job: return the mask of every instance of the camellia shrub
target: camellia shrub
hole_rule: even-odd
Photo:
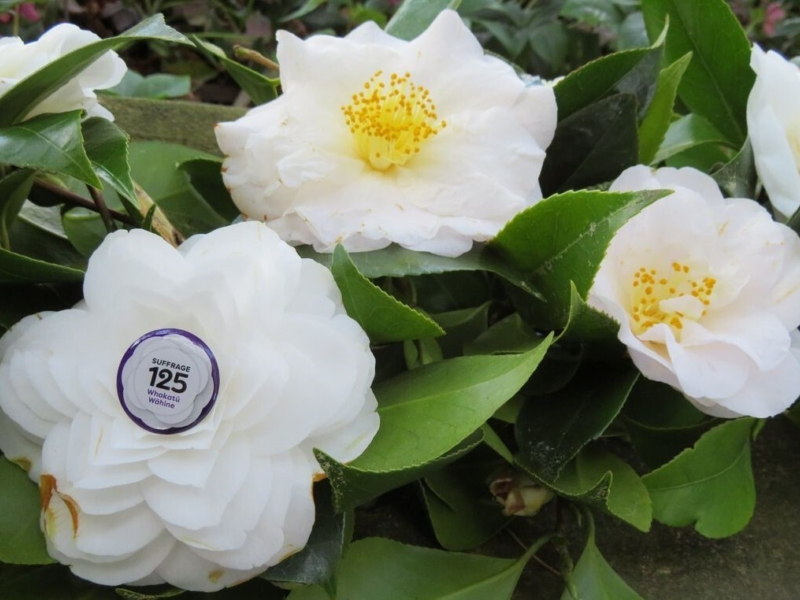
[[[384,26],[369,19],[342,36],[277,31],[276,64],[252,51],[243,53],[279,71],[277,79],[236,61],[199,36],[181,34],[157,14],[106,40],[73,24],[54,25],[36,39],[0,37],[0,562],[0,598],[155,598],[219,592],[221,597],[303,600],[510,599],[527,564],[541,552],[556,556],[566,598],[640,598],[599,554],[594,516],[601,513],[647,533],[654,521],[719,539],[746,528],[756,505],[750,446],[766,420],[795,415],[800,379],[800,69],[780,54],[751,44],[724,0],[641,0],[642,45],[619,36],[621,48],[550,82],[509,62],[524,53],[486,53],[485,19],[466,20],[447,1],[405,0]],[[198,54],[227,72],[253,105],[246,110],[125,96],[181,96],[182,82],[131,74],[117,52],[136,41]],[[410,545],[407,537],[352,537],[366,511],[378,505],[426,519],[438,547]],[[516,558],[493,556],[490,542],[523,520],[540,536],[520,543]],[[162,114],[179,106],[195,135],[171,137]],[[134,140],[125,128],[139,114]]]

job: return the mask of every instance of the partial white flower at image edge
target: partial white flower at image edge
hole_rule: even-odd
[[[22,80],[60,57],[100,39],[96,34],[79,28],[73,24],[63,23],[50,28],[36,41],[25,43],[18,37],[0,37],[0,96],[5,94]],[[114,51],[107,51],[84,70],[34,107],[24,118],[29,118],[46,113],[57,113],[80,109],[86,110],[88,117],[102,117],[113,121],[113,115],[98,103],[95,90],[112,88],[121,81],[127,69],[124,62]]]
[[[725,199],[712,178],[691,168],[656,170],[638,165],[627,170],[611,185],[611,191],[632,191],[646,189],[669,189],[675,192],[655,202],[621,227],[612,240],[589,293],[589,305],[610,315],[620,324],[619,339],[626,345],[633,361],[645,377],[668,384],[683,393],[699,410],[716,417],[771,417],[790,407],[800,392],[800,240],[791,229],[774,221],[765,209],[751,199]]]
[[[456,12],[447,9],[417,38],[408,42],[391,37],[372,22],[363,24],[342,39],[318,34],[304,41],[285,31],[277,32],[282,97],[254,109],[237,121],[217,125],[217,141],[227,157],[223,165],[224,179],[238,208],[247,218],[264,221],[292,244],[312,244],[317,251],[329,252],[340,242],[349,251],[379,250],[393,242],[410,249],[455,257],[469,250],[473,242],[490,240],[513,215],[542,198],[537,179],[556,127],[557,111],[553,89],[542,85],[526,85],[507,63],[486,54]]]
[[[377,431],[379,421],[371,388],[375,363],[366,334],[345,312],[331,272],[311,260],[302,258],[263,224],[250,221],[191,238],[176,250],[156,235],[140,230],[112,232],[90,259],[84,286],[85,300],[69,310],[31,315],[0,338],[0,448],[8,459],[27,468],[31,479],[40,485],[43,504],[41,524],[50,554],[79,576],[104,585],[168,583],[187,590],[213,591],[245,581],[304,547],[316,517],[311,485],[323,473],[311,451],[317,447],[340,461],[350,461],[362,453]]]
[[[772,50],[766,53],[756,45],[752,48],[751,65],[757,76],[747,102],[747,119],[749,139],[752,145],[757,172],[775,209],[787,219],[800,207],[800,68]]]

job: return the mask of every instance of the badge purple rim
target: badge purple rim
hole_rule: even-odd
[[[166,328],[151,331],[141,336],[131,344],[124,354],[119,364],[116,380],[117,393],[121,406],[129,418],[140,427],[153,433],[162,434],[176,434],[191,429],[204,420],[216,403],[220,382],[219,369],[217,361],[212,351],[204,341],[192,333],[185,330],[174,328]],[[161,429],[150,426],[130,411],[126,403],[124,397],[123,369],[138,347],[147,340],[156,337],[166,337],[171,335],[178,335],[185,338],[205,353],[209,360],[211,368],[211,377],[213,384],[213,391],[210,398],[197,417],[190,424],[174,427],[168,427]]]

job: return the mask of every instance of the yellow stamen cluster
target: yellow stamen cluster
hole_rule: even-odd
[[[706,315],[706,309],[711,303],[712,295],[717,282],[715,278],[707,276],[699,280],[692,277],[690,267],[674,261],[668,276],[664,276],[655,269],[642,267],[634,274],[632,285],[633,289],[632,304],[633,330],[638,336],[660,322],[669,326],[678,340],[684,325],[684,319],[696,319]],[[668,300],[677,299],[686,296],[694,297],[703,308],[701,312],[695,311],[691,314],[676,310],[665,309],[662,302]]]
[[[353,94],[351,103],[341,107],[348,127],[356,140],[358,154],[374,168],[381,171],[388,169],[394,165],[403,165],[420,150],[423,143],[447,125],[445,121],[438,121],[438,115],[429,90],[412,82],[410,73],[403,74],[393,73],[387,78],[382,71],[377,71],[363,86],[363,90]]]

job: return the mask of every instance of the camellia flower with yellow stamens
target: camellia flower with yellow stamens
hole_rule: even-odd
[[[784,411],[800,394],[800,239],[790,228],[775,222],[763,207],[749,199],[724,199],[712,178],[691,168],[656,170],[640,166],[628,169],[611,185],[611,191],[632,191],[646,189],[670,189],[675,191],[647,208],[620,228],[611,242],[589,293],[589,305],[612,316],[620,324],[619,337],[644,376],[679,389],[700,411],[719,417],[768,417]]]
[[[527,86],[506,62],[484,54],[480,44],[454,11],[443,11],[422,35],[409,42],[389,36],[370,21],[342,39],[321,35],[303,41],[283,30],[277,34],[283,96],[252,110],[240,120],[217,125],[217,140],[226,157],[223,168],[225,181],[237,206],[247,218],[264,221],[285,240],[297,244],[313,244],[317,251],[330,251],[340,242],[350,251],[377,250],[394,242],[411,249],[455,256],[468,251],[474,241],[490,240],[513,215],[541,198],[538,180],[546,149],[554,134],[557,114],[553,90],[544,86]]]
[[[351,461],[366,448],[379,427],[375,399],[370,389],[375,364],[366,334],[344,311],[340,294],[328,269],[301,257],[263,224],[250,221],[192,237],[176,250],[155,234],[139,230],[111,233],[90,259],[84,285],[85,300],[70,310],[27,316],[0,340],[0,448],[8,459],[26,468],[41,491],[41,524],[50,554],[82,577],[104,585],[169,583],[187,590],[214,591],[246,580],[304,548],[316,516],[311,483],[323,473],[312,452],[317,447],[341,461]]]
[[[758,76],[748,98],[747,109],[748,134],[753,150],[757,172],[769,196],[771,203],[779,213],[788,218],[800,207],[800,102],[800,68],[774,51],[766,52],[754,45],[751,56],[751,66]]]

